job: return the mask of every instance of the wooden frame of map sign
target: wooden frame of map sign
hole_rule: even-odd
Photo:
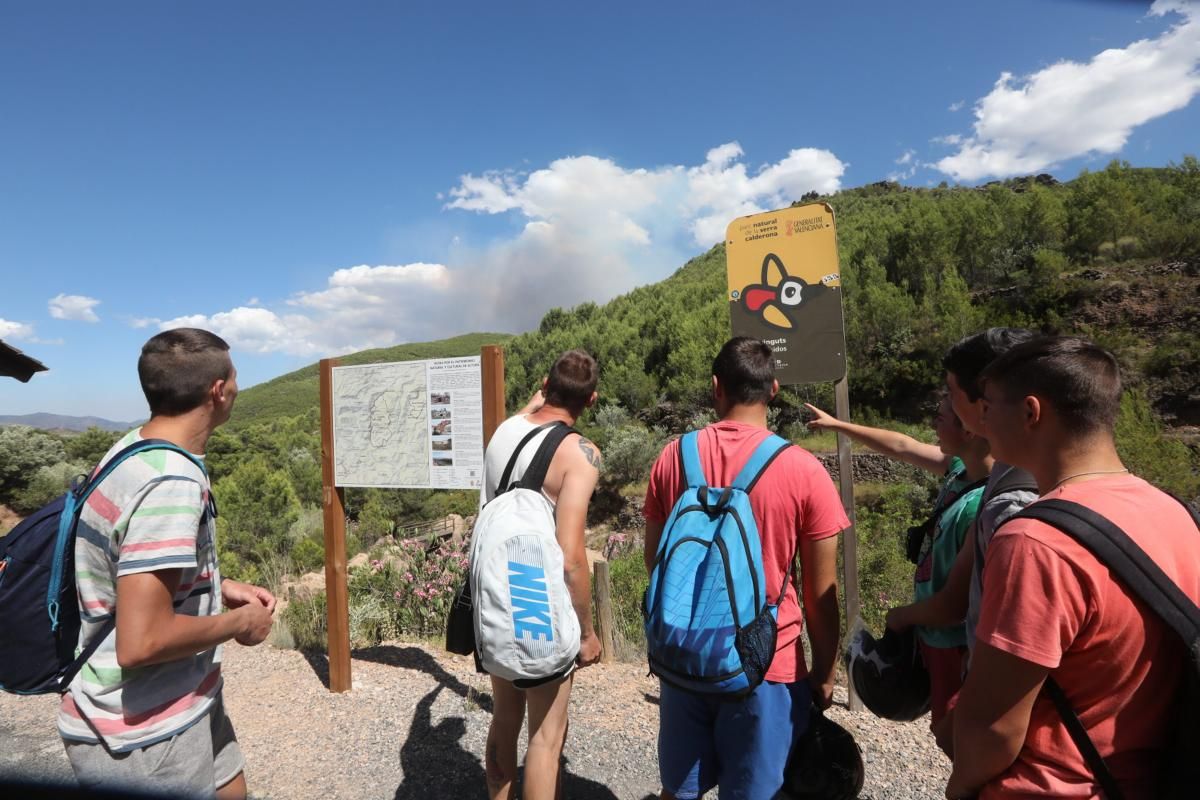
[[[335,482],[334,389],[334,370],[341,367],[337,359],[322,359],[319,365],[323,526],[324,530],[327,615],[327,651],[329,666],[329,691],[343,692],[352,689],[350,645],[344,489]],[[498,345],[484,345],[479,358],[465,359],[477,363],[479,376],[481,427],[480,458],[492,434],[506,416],[504,389],[505,380],[503,351]],[[454,417],[452,408],[449,416],[429,414],[431,436],[441,435],[432,433],[432,426]],[[445,388],[449,378],[444,374],[435,381],[438,392],[454,391],[454,387]],[[447,365],[446,372],[471,366],[452,363]],[[437,361],[458,362],[462,359],[446,359]],[[431,404],[446,408],[450,403]]]
[[[483,469],[484,427],[481,360],[480,356],[332,367],[332,413],[334,448],[334,485],[345,487],[448,489],[480,489]]]

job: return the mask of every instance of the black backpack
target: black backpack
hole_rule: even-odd
[[[0,539],[0,673],[0,689],[15,694],[39,694],[66,691],[75,675],[116,624],[113,616],[75,657],[81,627],[74,567],[75,532],[83,506],[91,492],[125,459],[147,450],[168,449],[185,455],[203,471],[205,466],[191,454],[166,440],[146,439],[135,442],[117,453],[91,479],[78,479],[69,492],[41,508]],[[204,513],[216,514],[212,503]]]
[[[1009,519],[1030,518],[1044,522],[1069,535],[1089,551],[1156,614],[1181,640],[1185,662],[1183,683],[1174,702],[1175,715],[1169,748],[1158,773],[1159,781],[1153,796],[1166,800],[1196,797],[1200,781],[1200,610],[1127,534],[1103,516],[1080,504],[1058,499],[1038,501]],[[1073,740],[1088,764],[1108,800],[1122,800],[1123,794],[1059,685],[1050,677],[1045,684],[1047,693],[1056,705]],[[1180,500],[1199,529],[1200,517],[1192,507]]]

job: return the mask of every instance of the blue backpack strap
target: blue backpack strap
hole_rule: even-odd
[[[59,623],[59,606],[57,593],[61,587],[67,558],[66,550],[86,501],[94,489],[125,460],[141,452],[158,449],[172,450],[186,456],[208,476],[204,464],[191,453],[168,441],[160,439],[144,439],[133,443],[124,448],[106,462],[103,467],[80,486],[74,488],[67,493],[59,524],[51,570],[47,600],[47,608],[51,624],[51,630],[57,630]],[[209,504],[204,513],[216,516],[215,502],[210,491]]]
[[[699,431],[692,431],[682,436],[679,440],[679,447],[680,459],[684,478],[689,488],[699,488],[708,484],[700,457],[698,445]]]
[[[770,434],[759,445],[732,482],[731,487],[749,493],[765,471],[775,459],[786,449],[791,446],[790,442],[775,434]]]

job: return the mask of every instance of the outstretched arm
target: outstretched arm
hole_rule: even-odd
[[[809,429],[841,431],[855,441],[881,454],[939,475],[945,473],[950,466],[953,457],[944,454],[938,446],[923,443],[902,433],[850,423],[836,418],[806,402],[806,407],[815,417],[806,424]]]

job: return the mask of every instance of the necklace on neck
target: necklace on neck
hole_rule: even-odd
[[[1113,470],[1106,470],[1086,471],[1067,476],[1054,485],[1049,491],[1053,491],[1061,486],[1068,481],[1080,477],[1095,475],[1122,474],[1129,472],[1128,468]]]

